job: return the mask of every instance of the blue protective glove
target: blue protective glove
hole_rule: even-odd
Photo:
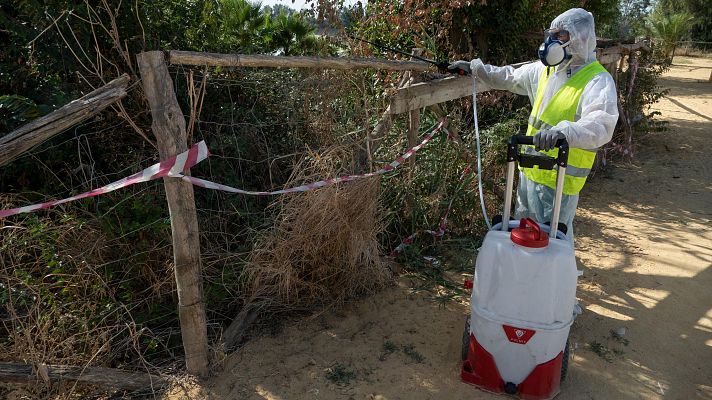
[[[534,135],[533,142],[537,150],[542,150],[546,151],[550,150],[554,148],[557,141],[560,139],[566,138],[562,132],[554,130],[545,129],[540,131]]]

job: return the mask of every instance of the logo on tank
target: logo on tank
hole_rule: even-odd
[[[528,329],[523,328],[519,328],[507,325],[503,325],[503,329],[509,341],[514,343],[521,344],[525,344],[535,335],[536,331]]]

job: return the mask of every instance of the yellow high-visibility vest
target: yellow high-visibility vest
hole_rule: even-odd
[[[565,120],[574,121],[575,115],[583,90],[594,76],[607,70],[596,60],[584,67],[573,75],[557,92],[552,98],[542,113],[538,115],[543,99],[549,76],[548,71],[550,67],[544,69],[540,78],[534,103],[529,119],[527,135],[532,136],[542,129],[550,129],[558,123]],[[596,152],[570,147],[563,192],[568,195],[577,195],[583,187],[594,163]],[[552,188],[556,187],[556,170],[544,170],[535,166],[534,168],[520,168],[529,179]],[[558,147],[548,151],[539,151],[554,158],[558,157]],[[526,146],[527,153],[536,152],[532,146]]]

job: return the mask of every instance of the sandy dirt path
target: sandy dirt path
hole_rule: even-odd
[[[712,399],[712,83],[707,82],[712,66],[712,60],[679,58],[661,83],[672,91],[656,107],[670,123],[670,131],[650,134],[641,145],[633,163],[617,165],[602,176],[597,177],[585,188],[576,221],[578,260],[584,275],[579,281],[578,296],[584,311],[572,327],[572,354],[568,377],[558,399]],[[167,398],[292,400],[296,399],[502,399],[459,382],[460,345],[464,319],[468,312],[467,301],[434,302],[431,293],[414,293],[405,279],[397,286],[338,311],[288,326],[278,336],[255,338],[225,360],[222,370],[203,386],[172,390]],[[625,332],[622,338],[614,336],[611,331]]]

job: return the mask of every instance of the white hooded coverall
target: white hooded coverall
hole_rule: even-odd
[[[552,128],[563,133],[571,147],[594,151],[611,140],[618,118],[616,85],[610,74],[603,72],[594,77],[585,87],[580,99],[574,121],[561,121]],[[579,70],[595,60],[596,37],[593,16],[585,10],[578,8],[568,10],[552,21],[551,28],[566,29],[570,35],[568,50],[572,58],[553,68],[547,84],[539,114],[544,110],[555,93]],[[484,64],[477,59],[471,62],[472,72],[478,82],[478,92],[490,89],[505,90],[522,95],[527,95],[533,106],[540,77],[545,65],[540,62],[531,63],[516,69],[510,66],[500,67]],[[516,218],[530,217],[539,222],[551,221],[554,189],[530,180],[521,172],[517,193]],[[573,241],[573,220],[580,195],[564,195],[560,215],[560,221],[566,224],[568,231],[567,236]]]

